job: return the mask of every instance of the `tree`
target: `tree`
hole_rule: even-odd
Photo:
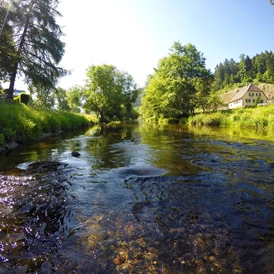
[[[131,75],[125,72],[119,71],[114,65],[103,65],[97,66],[93,65],[88,68],[86,76],[87,76],[85,89],[83,98],[85,102],[83,106],[87,112],[94,112],[101,121],[108,121],[117,119],[121,120],[126,117],[131,118],[132,105],[136,100],[139,91]]]
[[[80,112],[77,110],[80,110],[79,107],[82,107],[81,98],[83,97],[83,93],[84,91],[83,87],[79,86],[80,85],[76,85],[68,89],[67,94],[66,92],[66,96],[68,103],[69,107],[75,112]]]
[[[240,78],[241,82],[244,82],[247,77],[247,70],[245,60],[245,54],[241,54],[240,56],[239,69],[239,73],[238,71]]]
[[[215,68],[214,76],[215,78],[214,89],[217,90],[218,90],[223,87],[223,83],[225,76],[225,71],[224,67],[222,63],[218,64]]]
[[[7,81],[9,77],[10,73],[12,69],[12,60],[14,59],[15,55],[15,46],[13,40],[13,31],[11,26],[7,19],[8,19],[8,14],[10,13],[9,9],[10,9],[9,5],[3,1],[0,1],[0,24],[1,28],[0,33],[0,81]]]
[[[44,85],[35,85],[37,86],[32,85],[28,87],[32,98],[35,98],[33,99],[32,100],[31,105],[37,108],[44,109],[51,109],[53,108],[55,104],[55,100],[54,95],[55,89],[51,89],[43,86]]]
[[[11,15],[9,20],[11,23],[13,30],[13,42],[15,49],[15,53],[11,60],[11,66],[9,82],[8,96],[12,98],[17,74],[24,75],[26,83],[46,89],[53,89],[58,78],[64,76],[67,72],[66,70],[57,66],[64,54],[64,44],[60,39],[62,32],[60,27],[57,23],[55,18],[61,15],[57,10],[58,0],[22,0],[20,1],[12,1]]]
[[[188,117],[194,110],[196,106],[196,93],[198,90],[198,86],[208,83],[212,76],[211,71],[205,68],[205,59],[202,53],[198,51],[194,45],[190,44],[183,46],[179,42],[175,42],[170,50],[172,52],[166,57],[162,58],[159,62],[154,74],[149,78],[147,87],[145,88],[142,103],[143,115],[146,117],[151,117],[153,116],[167,118],[177,118]]]
[[[55,93],[54,96],[56,98],[57,104],[57,109],[63,111],[67,111],[71,110],[71,109],[68,103],[67,95],[67,91],[65,89],[58,87],[60,88],[57,88]]]
[[[247,54],[245,57],[244,63],[245,61],[246,75],[248,77],[252,77],[253,75],[252,76],[252,71],[253,67],[252,66],[252,62],[249,56]]]

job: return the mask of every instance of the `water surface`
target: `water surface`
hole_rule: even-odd
[[[71,134],[48,139],[38,144],[18,149],[9,155],[0,157],[0,273],[274,273],[274,160],[272,136],[249,131],[245,132],[211,129],[188,129],[183,127],[129,124],[104,127],[95,127],[82,134]],[[70,154],[74,150],[82,155],[77,158]]]

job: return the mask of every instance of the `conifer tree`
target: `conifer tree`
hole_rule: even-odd
[[[13,42],[15,49],[15,53],[11,60],[11,68],[9,74],[9,83],[8,95],[11,99],[13,96],[15,82],[18,75],[24,76],[26,83],[36,86],[38,85],[48,89],[54,87],[58,78],[64,76],[67,72],[66,70],[58,66],[64,54],[64,44],[60,39],[63,33],[60,27],[56,22],[56,18],[61,15],[57,9],[59,0],[25,0],[17,1],[13,0],[11,3],[11,9],[8,21],[9,25],[12,26],[13,36]]]

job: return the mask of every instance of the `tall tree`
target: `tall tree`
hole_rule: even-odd
[[[245,62],[246,73],[246,77],[252,78],[253,75],[252,74],[253,67],[252,66],[252,62],[249,56],[247,54],[245,57],[244,63]]]
[[[149,82],[144,91],[144,96],[142,102],[143,115],[146,117],[152,116],[170,118],[180,118],[189,116],[194,110],[196,102],[196,93],[201,86],[212,78],[211,72],[205,66],[205,59],[202,53],[198,51],[194,45],[190,44],[182,46],[180,42],[175,42],[172,47],[169,56],[162,58],[159,62],[154,74],[149,78]],[[206,89],[201,90],[206,92]]]
[[[215,79],[214,88],[216,90],[218,90],[223,87],[223,84],[225,76],[225,71],[224,67],[222,63],[218,63],[220,64],[216,65],[214,75]]]
[[[15,46],[13,40],[13,30],[11,25],[8,19],[8,15],[10,14],[10,5],[4,1],[0,1],[0,28],[1,26],[0,33],[0,81],[7,81],[12,70],[12,62],[15,56]]]
[[[136,100],[139,91],[131,75],[125,72],[120,71],[114,66],[105,64],[100,66],[92,66],[88,68],[86,84],[84,95],[84,109],[89,112],[95,112],[98,118],[102,121],[109,121],[115,119],[121,120],[125,117],[129,118],[131,115],[132,105]]]
[[[58,66],[64,54],[64,43],[60,40],[62,33],[60,26],[57,24],[56,19],[60,14],[57,10],[58,0],[21,0],[20,2],[16,1],[12,1],[11,17],[13,30],[13,42],[15,46],[16,53],[11,63],[10,80],[9,78],[10,83],[8,91],[8,96],[12,98],[17,74],[24,75],[26,83],[42,87],[45,89],[53,89],[58,78],[65,75],[68,71]]]

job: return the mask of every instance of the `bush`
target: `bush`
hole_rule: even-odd
[[[219,112],[214,112],[216,113],[199,114],[189,118],[189,124],[193,126],[219,126],[223,124],[227,124],[226,118],[226,114]]]

